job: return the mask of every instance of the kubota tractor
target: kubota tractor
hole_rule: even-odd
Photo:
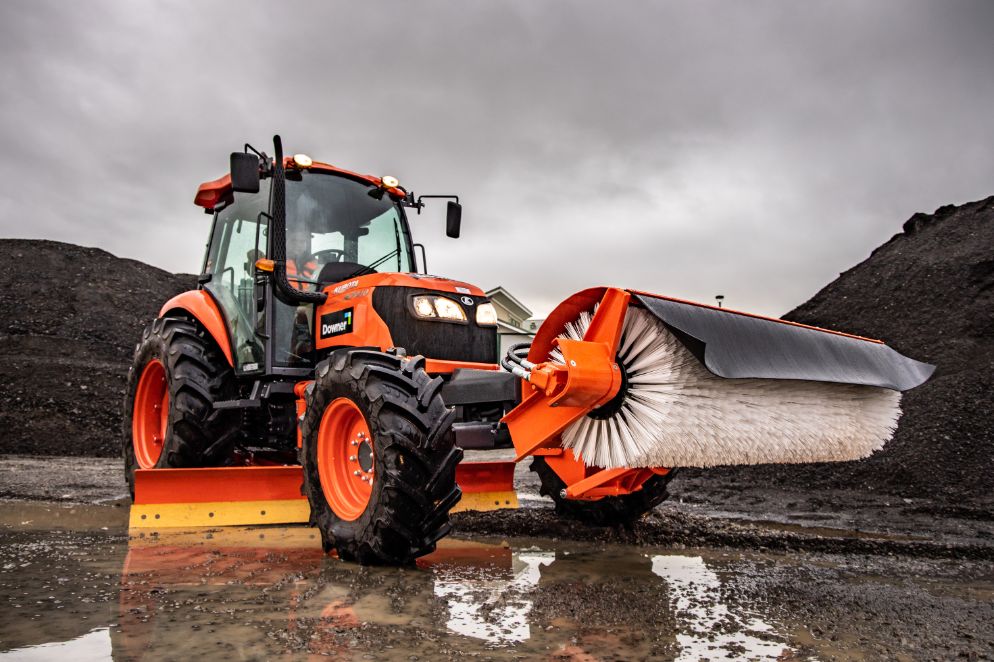
[[[249,146],[231,156],[229,175],[201,185],[194,200],[214,219],[198,288],[166,302],[137,345],[125,398],[123,455],[133,497],[132,522],[140,527],[170,516],[184,523],[231,524],[308,520],[319,528],[325,549],[361,563],[407,563],[431,550],[450,529],[449,513],[465,488],[488,494],[493,482],[509,483],[512,472],[460,465],[464,449],[515,448],[518,461],[531,456],[533,467],[560,514],[599,524],[631,522],[664,499],[673,466],[840,460],[866,456],[883,445],[897,424],[900,392],[927,380],[932,367],[904,357],[877,341],[644,293],[605,287],[581,291],[558,306],[528,344],[498,356],[496,311],[478,286],[426,274],[423,246],[418,261],[406,209],[422,210],[425,198],[448,198],[447,235],[460,235],[461,208],[455,196],[415,196],[391,177],[362,176],[300,155],[285,158],[277,136],[273,159]]]

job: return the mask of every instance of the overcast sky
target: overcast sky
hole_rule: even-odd
[[[394,175],[417,193],[459,193],[464,204],[463,239],[445,239],[442,203],[412,221],[415,238],[427,246],[429,271],[489,287],[502,284],[540,315],[573,291],[597,284],[625,286],[709,302],[721,292],[731,307],[778,315],[802,302],[893,234],[911,213],[994,195],[994,3],[988,2],[496,2],[51,2],[6,0],[0,6],[0,236],[56,239],[97,247],[174,271],[199,272],[209,218],[191,203],[198,183],[225,173],[229,154],[247,141],[271,152],[272,133],[281,132],[288,150],[363,172]]]

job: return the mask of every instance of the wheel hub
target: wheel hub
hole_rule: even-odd
[[[374,474],[375,457],[369,427],[364,416],[355,403],[347,398],[338,398],[328,405],[322,417],[318,434],[317,455],[318,471],[324,496],[331,509],[344,520],[353,521],[363,513],[370,499]]]
[[[132,434],[134,453],[139,468],[146,469],[155,467],[161,455],[168,425],[169,393],[165,368],[160,360],[154,359],[144,367],[136,389],[132,419]]]
[[[625,364],[620,357],[616,357],[616,362],[619,368],[621,375],[621,385],[616,395],[609,401],[603,405],[588,412],[587,416],[594,419],[601,420],[609,419],[619,411],[626,398],[628,390],[629,380]]]

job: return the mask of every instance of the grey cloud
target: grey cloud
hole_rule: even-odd
[[[893,234],[910,213],[992,194],[994,162],[992,4],[967,2],[517,3],[55,3],[14,1],[0,4],[0,136],[6,157],[0,164],[0,235],[53,238],[101,247],[173,270],[198,270],[207,221],[191,203],[197,183],[223,173],[228,153],[246,141],[263,145],[279,130],[290,148],[355,170],[394,175],[419,192],[459,192],[466,205],[463,241],[444,238],[440,208],[414,219],[415,235],[428,246],[430,270],[488,287],[501,283],[541,313],[572,291],[594,284],[626,285],[701,300],[723,292],[731,305],[780,315]]]

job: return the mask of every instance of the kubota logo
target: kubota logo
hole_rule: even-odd
[[[326,314],[321,316],[320,331],[320,336],[322,339],[336,336],[352,332],[353,328],[353,308]]]
[[[353,280],[336,287],[332,290],[335,294],[339,294],[345,291],[354,287],[358,286],[359,282],[358,280]]]
[[[462,296],[461,299],[462,303],[468,306],[472,306],[474,303],[474,299],[471,299],[473,298],[466,296]]]

